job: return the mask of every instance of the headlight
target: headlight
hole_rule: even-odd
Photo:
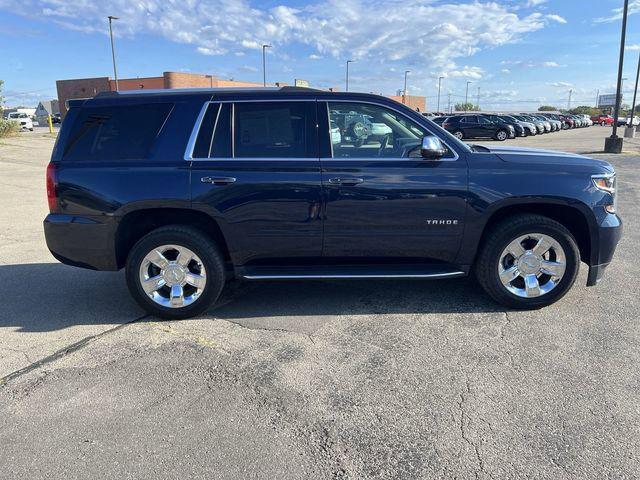
[[[608,193],[614,196],[616,189],[616,177],[615,172],[614,174],[596,175],[592,175],[592,181],[595,187],[600,190]]]

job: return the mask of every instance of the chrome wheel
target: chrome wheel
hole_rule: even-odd
[[[457,139],[462,140],[464,137],[464,135],[462,131],[456,131],[454,134],[454,135]]]
[[[145,256],[141,263],[139,273],[139,279],[142,289],[155,303],[168,308],[180,308],[190,305],[200,297],[207,283],[206,272],[203,262],[195,253],[183,246],[175,245],[163,245],[152,250]]]
[[[548,293],[556,287],[563,278],[566,268],[566,258],[564,250],[558,242],[550,236],[542,233],[532,233],[515,238],[501,253],[498,268],[498,275],[503,286],[510,292],[519,297],[526,298],[539,297]]]
[[[497,133],[497,138],[499,141],[503,141],[507,139],[507,133],[503,131],[501,131]]]

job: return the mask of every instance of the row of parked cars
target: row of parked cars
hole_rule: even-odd
[[[576,128],[584,128],[594,124],[587,116],[546,113],[497,114],[481,113],[473,113],[452,115],[448,116],[438,116],[431,119],[436,123],[460,139],[479,138],[492,138],[499,141],[504,141],[510,138],[532,136]]]

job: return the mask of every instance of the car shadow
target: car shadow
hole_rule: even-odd
[[[218,304],[202,316],[242,323],[247,320],[259,327],[274,317],[296,317],[301,322],[315,318],[340,315],[504,312],[504,308],[492,302],[472,279],[464,278],[438,281],[399,279],[387,279],[229,282]],[[10,294],[4,296],[0,328],[11,327],[27,332],[49,331],[62,329],[75,325],[124,324],[144,314],[131,298],[127,290],[123,272],[99,272],[71,267],[56,263],[33,264],[0,266],[0,284],[11,288]]]

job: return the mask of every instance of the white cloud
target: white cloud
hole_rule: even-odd
[[[608,16],[596,18],[594,21],[596,23],[607,23],[617,21],[621,19],[623,15],[623,8],[619,7],[611,10],[611,14]],[[640,13],[640,0],[631,0],[629,3],[629,7],[628,14],[631,15],[635,14]]]
[[[484,71],[479,67],[473,67],[465,66],[461,69],[455,70],[451,70],[445,73],[445,76],[453,78],[467,78],[477,80],[482,79]]]
[[[568,23],[566,19],[559,15],[555,14],[547,14],[549,15],[545,15],[545,18],[549,20],[557,22],[561,24],[566,24]]]
[[[566,65],[562,65],[554,61],[546,61],[542,63],[542,66],[550,68],[555,68],[566,67]]]
[[[498,47],[518,41],[523,34],[543,29],[548,19],[540,13],[520,14],[517,9],[488,0],[452,5],[431,1],[412,0],[400,1],[376,0],[323,0],[297,9],[281,5],[269,8],[254,0],[195,0],[183,1],[149,0],[134,2],[127,0],[21,0],[0,0],[0,8],[29,18],[46,13],[48,21],[68,29],[89,33],[106,33],[106,15],[116,15],[121,18],[114,23],[115,35],[132,36],[146,34],[157,35],[176,42],[190,44],[204,55],[231,55],[240,50],[259,49],[265,42],[274,45],[274,49],[295,44],[308,45],[315,49],[317,55],[380,62],[401,62],[405,65],[429,63],[430,68],[457,71],[455,61],[483,50]]]
[[[626,46],[625,49],[631,51],[640,51],[640,44],[632,44]]]
[[[563,82],[559,81],[560,82],[556,82],[548,83],[548,85],[559,88],[569,88],[573,86],[573,84],[567,82]]]
[[[525,7],[533,7],[541,5],[547,2],[547,0],[527,0]]]
[[[511,70],[506,68],[504,69],[503,70],[502,68],[501,73],[507,74],[510,74],[511,72]]]
[[[318,60],[322,58],[322,57],[316,54],[311,54],[307,57],[311,60]]]

